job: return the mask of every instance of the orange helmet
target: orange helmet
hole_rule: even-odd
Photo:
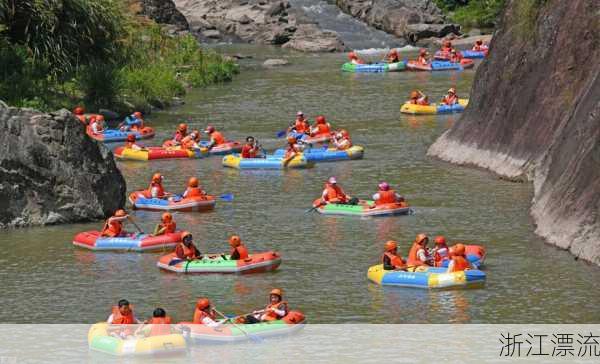
[[[181,237],[182,241],[186,241],[187,240],[191,241],[193,239],[192,235],[189,231],[185,231],[181,233]]]
[[[136,138],[134,134],[129,134],[127,137],[126,141],[129,142],[135,142]]]
[[[210,307],[211,305],[209,299],[205,298],[201,298],[197,300],[196,304],[196,308],[200,310],[203,310]]]
[[[448,48],[451,48],[452,46],[452,42],[450,40],[446,40],[445,42],[444,40],[444,46]]]
[[[325,124],[326,122],[326,120],[324,116],[320,115],[318,116],[317,116],[316,120],[317,124]]]
[[[453,247],[453,254],[456,255],[461,255],[461,256],[465,254],[465,247],[463,244],[459,243]]]
[[[229,242],[232,247],[237,247],[241,245],[241,238],[237,235],[233,235],[229,238]]]
[[[155,173],[152,177],[152,182],[157,183],[163,182],[162,181],[163,177],[162,176],[160,173]]]
[[[210,125],[208,125],[205,130],[205,133],[210,134],[214,132],[216,130],[214,126]]]
[[[167,212],[163,213],[162,217],[162,221],[165,222],[170,222],[172,221],[172,217],[171,213]]]
[[[448,93],[455,94],[456,94],[456,89],[453,87],[449,89],[448,92]]]
[[[116,210],[116,211],[114,215],[116,217],[124,217],[128,214],[123,209],[120,209]]]
[[[416,91],[412,91],[410,94],[410,99],[415,99],[419,98],[419,93]]]
[[[423,244],[427,243],[429,238],[428,237],[426,234],[421,233],[416,236],[415,241],[418,244]]]
[[[83,107],[82,107],[79,106],[74,108],[73,113],[77,115],[83,115],[85,111]]]
[[[352,51],[348,53],[348,57],[350,60],[354,60],[358,58],[355,52]]]
[[[386,252],[388,251],[392,251],[396,249],[397,249],[397,242],[392,240],[385,242],[384,248]]]
[[[349,138],[349,132],[347,130],[343,129],[342,130],[341,128],[340,133],[342,136],[347,138],[348,136]]]
[[[183,123],[179,124],[179,125],[177,130],[183,132],[183,131],[187,131],[187,124]]]
[[[289,143],[291,144],[296,143],[296,139],[295,137],[290,135],[290,136],[287,137],[288,144]]]
[[[201,134],[199,130],[194,130],[193,129],[192,134],[194,134],[194,139],[195,141],[199,141],[200,140]]]
[[[133,116],[139,119],[142,118],[142,113],[138,111],[137,111],[133,113]]]
[[[436,236],[434,240],[435,244],[446,244],[446,240],[444,236]]]
[[[198,178],[194,177],[191,177],[188,181],[188,186],[191,187],[197,187],[199,186],[199,182]]]
[[[281,299],[282,295],[282,290],[277,288],[270,290],[270,295],[276,295],[280,297]]]

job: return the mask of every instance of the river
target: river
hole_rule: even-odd
[[[587,323],[600,322],[599,299],[600,268],[573,260],[572,255],[549,246],[536,236],[527,210],[533,193],[531,185],[506,182],[487,172],[450,165],[426,157],[427,148],[447,127],[460,120],[455,116],[403,116],[398,109],[413,88],[419,88],[438,100],[450,86],[456,86],[460,95],[468,95],[475,71],[455,73],[346,74],[338,70],[346,55],[338,54],[302,54],[275,48],[250,46],[225,46],[224,52],[250,54],[255,58],[243,61],[241,73],[231,82],[190,92],[183,106],[152,114],[147,121],[157,129],[157,137],[145,144],[157,144],[171,134],[181,120],[198,129],[210,122],[234,140],[254,134],[267,149],[273,150],[284,143],[274,135],[293,119],[296,111],[303,110],[310,118],[323,113],[334,126],[349,129],[355,143],[366,147],[364,160],[319,165],[309,170],[258,172],[223,169],[219,156],[195,161],[118,162],[130,190],[145,188],[153,172],[161,171],[166,177],[165,185],[169,191],[182,191],[189,176],[196,175],[211,194],[234,193],[235,201],[218,203],[215,212],[174,214],[179,227],[190,230],[202,252],[221,252],[227,249],[227,236],[237,232],[253,251],[278,250],[284,257],[278,272],[245,276],[225,275],[179,276],[162,272],[155,265],[159,253],[96,253],[72,247],[71,240],[77,232],[101,228],[101,222],[3,231],[0,240],[6,252],[0,257],[2,288],[0,323],[91,323],[106,319],[112,305],[124,297],[134,303],[139,317],[149,317],[154,306],[164,307],[175,320],[191,320],[194,302],[200,296],[210,297],[222,311],[242,313],[264,306],[269,289],[281,286],[291,307],[303,311],[311,323]],[[396,238],[404,255],[416,233],[444,234],[449,240],[486,245],[488,251],[486,288],[473,290],[437,291],[382,287],[369,283],[366,277],[367,267],[378,262],[384,241]],[[320,193],[326,178],[334,174],[347,192],[360,197],[369,197],[383,179],[402,193],[417,212],[412,216],[361,219],[345,217],[328,217],[305,212]],[[161,214],[137,211],[133,213],[143,228],[150,231]],[[270,57],[286,57],[292,65],[265,70],[260,63]]]

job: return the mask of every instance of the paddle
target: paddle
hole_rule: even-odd
[[[144,234],[144,231],[141,229],[130,215],[127,215],[127,219],[134,225],[140,234]]]
[[[237,324],[232,320],[219,311],[214,308],[213,307],[213,311],[214,311],[222,317],[231,323],[234,327],[238,328],[241,332],[253,341],[257,343],[263,342],[264,340],[258,336],[249,334],[248,332],[243,329]]]
[[[285,136],[287,133],[287,128],[286,130],[282,130],[277,132],[276,135],[277,138],[281,138]]]
[[[231,193],[227,193],[227,194],[220,195],[219,198],[224,201],[229,202],[233,201],[234,197],[235,196]]]
[[[314,206],[309,209],[305,211],[305,213],[309,213],[315,211],[320,207],[326,205],[322,202],[320,203],[316,206]]]

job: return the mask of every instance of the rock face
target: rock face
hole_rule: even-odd
[[[511,0],[507,5],[502,21],[491,43],[490,56],[478,68],[469,105],[462,118],[430,147],[429,154],[454,163],[473,165],[489,169],[508,178],[534,181],[534,196],[531,212],[536,224],[536,231],[550,243],[588,261],[600,264],[600,62],[600,28],[597,18],[598,0],[548,0],[542,3],[529,1]]]
[[[251,43],[282,45],[292,41],[287,47],[305,51],[323,52],[341,50],[345,49],[343,43],[335,33],[321,30],[318,26],[307,21],[298,16],[295,11],[291,10],[289,2],[281,0],[173,0],[177,7],[187,19],[191,30],[197,33],[206,40],[225,39],[239,40]]]
[[[141,10],[141,14],[145,15],[160,24],[172,25],[176,31],[184,31],[189,29],[188,23],[185,17],[179,11],[171,0],[140,0]]]
[[[0,202],[0,227],[42,225],[81,221],[103,218],[124,205],[126,187],[125,182],[113,159],[112,153],[85,135],[82,124],[64,109],[55,113],[43,114],[31,109],[10,108],[0,101]]]
[[[441,11],[435,4],[433,0],[336,0],[336,3],[341,10],[359,19],[376,28],[405,39],[409,42],[415,44],[421,39],[433,37],[443,37],[451,33],[459,34],[461,28],[455,24],[446,24]]]

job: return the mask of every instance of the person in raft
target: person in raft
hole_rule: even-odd
[[[404,202],[405,201],[404,197],[398,194],[395,190],[391,189],[389,184],[386,182],[381,182],[378,186],[378,192],[373,195],[373,199],[374,203],[373,207],[379,206],[387,204]]]
[[[187,130],[187,124],[183,123],[180,123],[172,139],[166,144],[175,145],[180,145],[183,139],[184,138],[188,135]]]
[[[429,60],[429,54],[426,49],[420,49],[418,58],[417,59],[417,63],[421,64],[422,65],[429,65],[430,61]]]
[[[459,103],[459,98],[456,93],[456,89],[455,88],[451,88],[447,90],[447,95],[444,96],[441,101],[443,104],[451,106]]]
[[[256,142],[254,137],[250,136],[246,137],[246,142],[242,148],[241,153],[241,157],[244,158],[257,158],[261,148],[260,147]]]
[[[302,151],[296,142],[297,142],[296,138],[291,135],[287,137],[287,139],[288,145],[287,145],[284,157],[285,160],[290,160],[296,156],[302,153]]]
[[[159,173],[155,173],[152,177],[151,182],[148,188],[143,193],[146,198],[158,198],[162,199],[167,197],[167,193],[166,193],[162,184],[163,180],[163,176]]]
[[[163,308],[156,308],[153,312],[151,319],[144,322],[144,325],[138,328],[135,333],[136,336],[144,336],[144,337],[169,335],[175,332],[179,331],[174,329],[171,325],[171,319]]]
[[[449,40],[445,40],[440,50],[443,53],[449,53],[453,50],[453,46],[451,41]]]
[[[208,125],[205,130],[204,132],[210,137],[210,142],[208,146],[208,150],[210,150],[216,146],[218,146],[226,143],[226,139],[224,137],[220,132],[216,130],[214,126]]]
[[[244,317],[240,317],[237,321],[240,323],[253,324],[261,322],[279,320],[286,316],[289,311],[287,302],[283,301],[283,293],[281,289],[275,288],[270,291],[268,304],[264,309],[255,311],[250,315]]]
[[[123,229],[123,221],[129,219],[128,214],[123,209],[119,209],[115,211],[114,215],[110,217],[106,220],[101,232],[101,237],[121,237],[127,234]]]
[[[248,249],[246,247],[243,243],[241,239],[238,235],[232,235],[229,239],[229,243],[231,247],[230,260],[243,260],[249,257]]]
[[[228,319],[217,320],[217,313],[208,298],[199,298],[196,303],[192,323],[194,324],[198,324],[207,326],[212,328],[216,328],[225,322]]]
[[[453,253],[451,256],[447,272],[449,273],[462,271],[470,269],[474,269],[472,265],[467,259],[465,255],[465,246],[460,243],[453,246]]]
[[[334,134],[333,143],[336,149],[341,150],[346,150],[352,147],[352,142],[349,135],[348,131],[344,129],[343,129],[338,132]]]
[[[462,58],[463,58],[461,53],[456,50],[453,49],[450,53],[450,57],[449,61],[453,63],[461,63]]]
[[[434,240],[435,245],[432,251],[433,258],[436,267],[441,266],[443,261],[450,259],[450,251],[447,245],[446,240],[444,236],[436,236]]]
[[[310,131],[310,126],[308,121],[305,117],[303,112],[302,111],[298,111],[294,123],[292,123],[288,129],[287,133],[294,132],[297,134],[308,134]]]
[[[198,149],[202,147],[199,144],[201,136],[199,131],[194,129],[191,133],[181,139],[180,144],[182,149]]]
[[[350,63],[355,64],[363,64],[365,63],[361,60],[359,58],[355,52],[353,51],[352,51],[348,53],[348,58],[350,62]]]
[[[189,260],[202,259],[202,255],[200,251],[196,247],[193,242],[193,238],[191,233],[187,231],[184,231],[181,236],[182,240],[175,248],[175,254],[178,259],[183,260]]]
[[[104,130],[104,117],[101,115],[95,115],[90,118],[89,125],[89,129],[92,135],[99,135],[103,134]]]
[[[384,270],[406,270],[406,263],[398,253],[397,250],[398,245],[396,241],[391,240],[386,242],[384,246],[384,253],[382,256],[382,262]]]
[[[120,129],[122,131],[128,131],[132,130],[134,131],[142,129],[144,126],[144,122],[143,117],[141,112],[137,111],[125,118],[125,119],[122,124],[121,122]]]
[[[188,181],[188,186],[181,196],[184,198],[200,197],[204,197],[208,194],[200,187],[199,179],[195,177],[190,177]]]
[[[125,148],[128,148],[136,151],[145,150],[145,147],[142,145],[138,145],[136,142],[136,138],[134,134],[129,134],[126,139]]]
[[[386,62],[389,63],[396,63],[400,62],[399,54],[396,48],[394,48],[390,50],[386,57]]]
[[[78,106],[73,109],[73,113],[75,116],[82,124],[87,125],[88,122],[86,116],[84,115],[85,111],[83,107]]]
[[[321,200],[321,205],[330,204],[341,204],[354,205],[358,204],[358,199],[355,197],[351,197],[345,193],[341,187],[337,183],[337,179],[333,176],[328,179],[329,180],[325,183],[325,187],[322,193]]]
[[[156,225],[153,235],[155,236],[175,233],[176,229],[176,223],[173,219],[172,213],[166,212],[162,214],[161,221],[160,223]]]
[[[423,234],[418,234],[415,240],[412,245],[407,258],[407,262],[408,266],[414,267],[425,266],[432,266],[434,262],[428,250],[427,246],[429,239],[427,235]]]
[[[429,105],[428,96],[421,91],[419,90],[415,90],[411,92],[409,101],[407,101],[411,104],[422,105]]]
[[[112,311],[106,322],[110,325],[116,325],[108,328],[109,335],[124,339],[134,334],[131,327],[123,327],[120,325],[132,325],[142,323],[135,316],[132,308],[128,300],[122,299],[118,301],[117,306],[112,306]]]
[[[488,50],[490,48],[485,44],[484,44],[482,40],[477,40],[472,48],[473,51],[484,52]]]
[[[317,136],[330,135],[331,133],[331,127],[329,123],[328,123],[323,115],[320,115],[316,117],[315,121],[315,125],[310,128],[310,135],[313,136]]]

